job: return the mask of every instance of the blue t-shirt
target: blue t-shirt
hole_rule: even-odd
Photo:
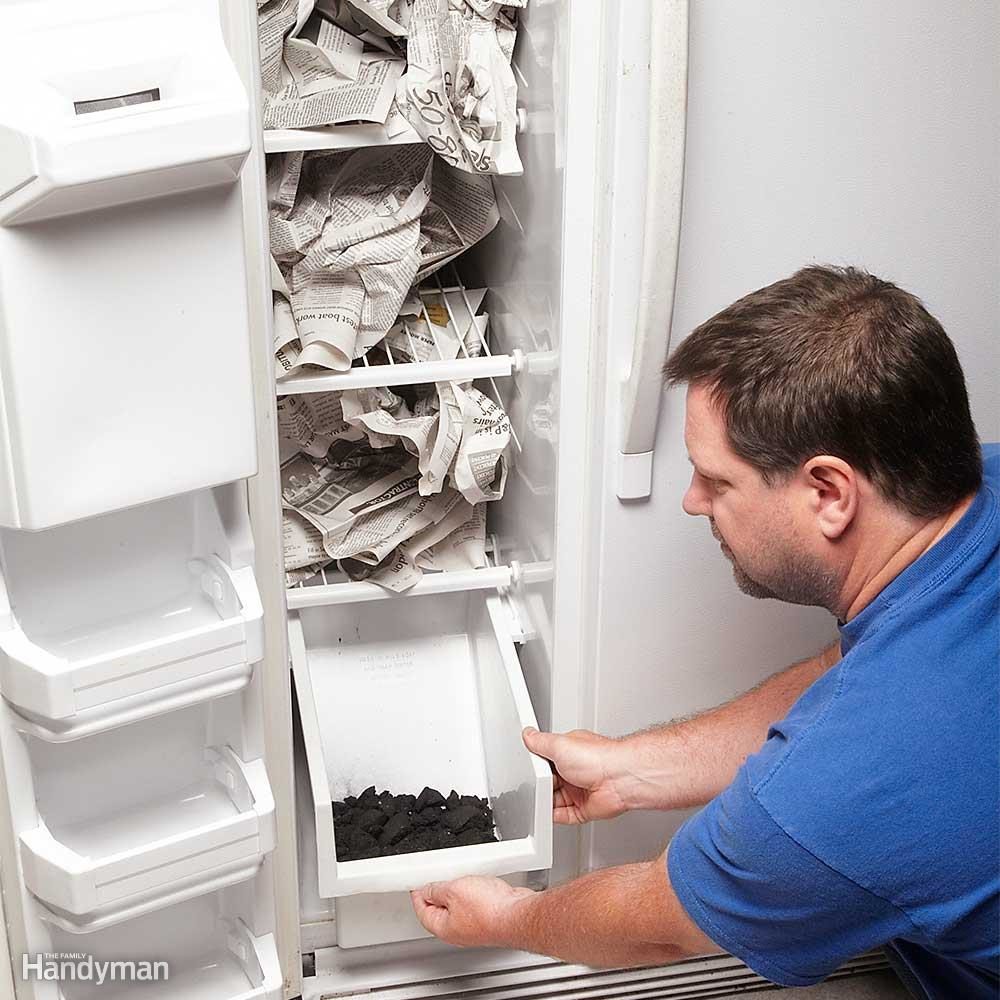
[[[782,721],[773,726],[761,751],[747,760],[730,787],[682,826],[669,846],[668,865],[672,886],[692,920],[714,941],[771,981],[801,987],[819,982],[850,957],[882,945],[904,963],[929,998],[995,999],[1000,968],[1000,819],[997,814],[1000,785],[1000,566],[1000,446],[984,447],[985,482],[971,506],[953,529],[885,588],[860,614],[841,628],[842,660],[805,691]]]

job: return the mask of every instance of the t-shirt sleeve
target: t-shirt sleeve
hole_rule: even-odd
[[[672,886],[688,915],[711,940],[770,981],[785,986],[809,986],[825,978],[845,961],[914,929],[902,911],[851,881],[800,846],[771,817],[755,797],[744,768],[727,790],[684,824],[669,845],[667,865]]]

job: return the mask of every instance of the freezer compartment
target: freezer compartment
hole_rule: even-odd
[[[37,804],[35,813],[19,825],[19,845],[26,888],[45,905],[45,920],[75,934],[96,930],[184,899],[252,878],[275,843],[274,802],[260,752],[243,738],[243,698],[236,695],[65,745],[24,736]]]
[[[52,934],[54,953],[92,955],[95,962],[161,961],[167,963],[169,978],[151,982],[107,981],[100,985],[95,981],[63,981],[60,985],[61,1000],[241,1000],[281,1000],[282,977],[273,934],[252,932],[246,913],[223,904],[224,893],[199,897],[105,931],[84,935],[71,935],[57,929]]]
[[[30,535],[12,531],[2,533],[5,579],[0,576],[0,691],[19,715],[22,727],[48,740],[71,740],[244,687],[262,653],[262,610],[252,567],[246,564],[245,525],[231,520],[215,491],[205,491]]]
[[[472,592],[415,597],[388,608],[382,601],[350,608],[306,608],[290,616],[290,641],[297,699],[314,808],[319,891],[322,898],[408,890],[430,881],[472,874],[505,874],[550,867],[552,835],[552,779],[549,765],[523,748],[522,727],[537,724],[511,637],[511,621],[499,596]],[[372,785],[398,794],[419,793],[424,786],[487,797],[493,809],[498,842],[345,862],[336,860],[332,803]]]

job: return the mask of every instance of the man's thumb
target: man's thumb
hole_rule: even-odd
[[[551,733],[543,733],[532,727],[528,727],[523,730],[523,739],[526,746],[530,751],[554,762],[559,736]]]

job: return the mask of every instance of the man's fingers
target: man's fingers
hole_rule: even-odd
[[[523,732],[522,737],[527,748],[532,752],[553,762],[557,751],[558,742],[561,738],[558,734],[543,733],[531,727],[526,727]]]
[[[575,808],[570,806],[559,806],[553,809],[553,819],[554,823],[562,825],[577,825],[584,822]]]
[[[417,919],[426,930],[438,937],[443,933],[449,915],[447,909],[427,901],[423,889],[411,891],[411,899]]]
[[[434,883],[429,883],[413,892],[419,894],[422,900],[428,904],[438,906],[447,906],[448,883],[444,882],[436,882]]]

